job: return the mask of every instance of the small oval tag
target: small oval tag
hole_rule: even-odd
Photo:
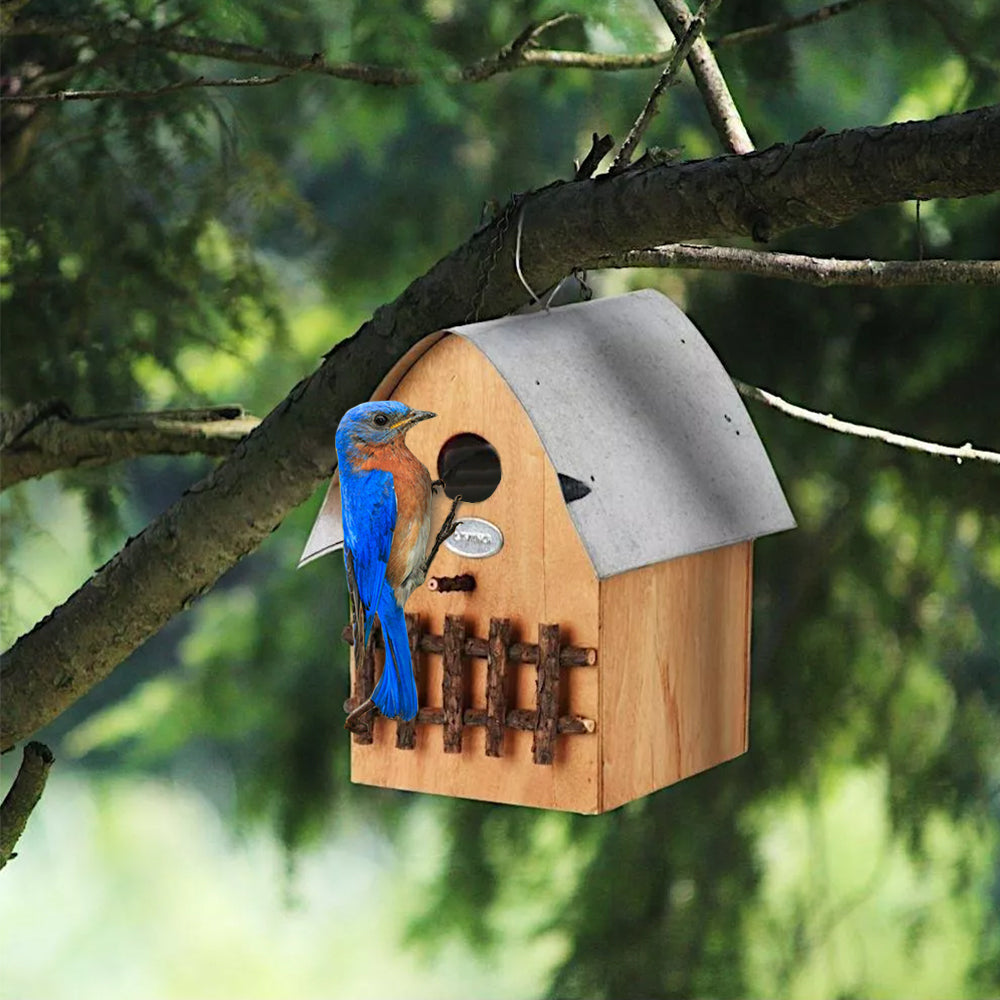
[[[485,519],[473,517],[463,517],[455,531],[444,543],[447,548],[455,554],[469,558],[485,558],[495,555],[502,549],[504,541],[500,528]]]

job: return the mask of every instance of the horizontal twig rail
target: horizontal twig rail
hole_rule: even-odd
[[[560,649],[559,666],[594,666],[597,662],[597,650],[589,647],[564,646]],[[510,663],[538,664],[538,645],[534,643],[513,642],[508,647],[507,656]],[[461,652],[463,656],[487,660],[489,655],[488,641],[479,637],[470,636],[465,638]],[[444,654],[444,636],[427,633],[421,633],[418,650],[427,653]],[[342,639],[350,645],[354,645],[350,626],[344,626],[341,635]],[[379,633],[375,641],[376,648],[383,649],[383,644]]]
[[[585,717],[573,715],[565,715],[557,717],[558,734],[584,734],[593,733],[596,729],[595,721]],[[517,731],[533,731],[535,724],[536,711],[525,709],[512,709],[507,711],[504,722],[505,728]],[[431,725],[443,725],[445,720],[444,710],[439,708],[421,708],[414,722],[418,724]],[[463,713],[463,726],[474,727],[488,725],[488,712],[483,709],[466,709]],[[360,703],[356,698],[352,697],[344,701],[343,706],[345,713],[353,711]]]

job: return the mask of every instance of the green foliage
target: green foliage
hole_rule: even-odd
[[[1000,519],[996,473],[834,435],[766,410],[752,413],[800,521],[799,530],[757,545],[750,755],[603,817],[572,817],[469,802],[435,801],[349,786],[341,704],[347,692],[342,571],[334,558],[292,571],[316,505],[307,505],[185,617],[58,723],[61,752],[88,767],[161,773],[184,754],[198,773],[226,772],[236,790],[230,816],[245,827],[267,823],[299,858],[329,834],[332,814],[382,829],[420,887],[408,904],[411,945],[440,956],[458,936],[501,963],[536,939],[552,949],[551,996],[917,995],[924,956],[948,951],[927,991],[968,997],[1000,990],[1000,935],[996,909],[1000,702]],[[152,101],[62,105],[4,119],[6,198],[3,236],[4,404],[60,396],[82,411],[236,400],[264,413],[338,340],[476,227],[482,202],[567,176],[594,131],[624,135],[657,71],[610,75],[524,70],[465,86],[444,83],[445,70],[494,54],[528,23],[558,13],[558,5],[516,3],[86,4],[59,10],[139,22],[279,49],[421,69],[429,84],[394,91],[302,74],[274,86],[227,92],[185,91]],[[822,289],[721,274],[638,273],[594,276],[599,290],[658,285],[682,302],[733,374],[822,411],[935,440],[1000,447],[995,351],[1000,325],[990,293],[966,289]],[[954,52],[927,8],[870,3],[822,25],[721,52],[722,65],[757,143],[792,140],[816,125],[836,128],[945,112],[995,97],[1000,8],[984,1],[954,10],[953,26],[975,49]],[[856,257],[995,256],[1000,207],[998,197],[921,205],[878,210],[834,230],[792,233],[774,248]],[[4,40],[6,66],[65,74],[54,86],[156,86],[193,74],[240,71],[148,49],[112,49],[93,60],[81,40],[13,38]],[[543,45],[637,52],[662,46],[665,34],[651,7],[609,1],[571,6],[583,16],[543,35]],[[647,141],[700,157],[719,151],[695,91],[672,89]],[[129,472],[117,500],[130,529],[161,509],[200,469],[162,461]],[[73,506],[22,491],[22,511],[64,517],[65,564],[82,576],[88,537]],[[723,4],[710,35],[806,10],[807,4]],[[13,540],[13,570],[26,577],[42,552],[47,587],[59,558],[24,531]],[[34,17],[56,8],[35,0]]]

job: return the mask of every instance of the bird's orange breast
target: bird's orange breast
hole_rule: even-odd
[[[387,444],[371,447],[359,456],[361,460],[355,468],[381,470],[392,474],[397,508],[397,515],[386,575],[388,583],[395,588],[423,561],[429,532],[431,481],[427,469],[413,454],[400,438]]]

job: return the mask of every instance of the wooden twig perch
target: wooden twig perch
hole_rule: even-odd
[[[425,578],[441,546],[454,532],[461,522],[456,522],[455,516],[462,497],[459,495],[454,498],[450,509],[438,532],[429,554],[423,564],[422,571]]]
[[[475,578],[472,574],[462,574],[457,576],[445,577],[432,577],[427,584],[429,590],[442,593],[453,592],[470,592],[475,590],[476,583]]]

